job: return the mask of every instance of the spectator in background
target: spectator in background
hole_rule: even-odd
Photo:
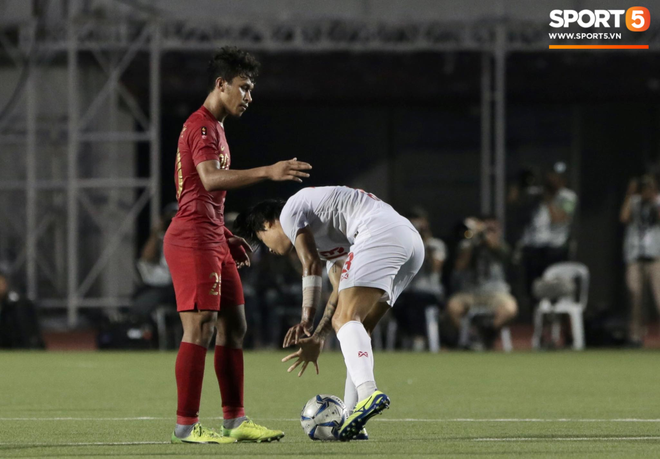
[[[509,213],[507,215],[507,238],[511,241],[520,241],[522,237],[524,229],[530,224],[532,217],[540,204],[543,191],[543,187],[540,185],[541,179],[539,171],[532,167],[521,169],[517,178],[511,185],[508,191],[507,200]]]
[[[565,186],[564,173],[565,167],[564,163],[558,163],[553,171],[546,174],[539,202],[532,210],[531,218],[524,230],[520,244],[522,248],[522,260],[525,272],[527,294],[531,296],[531,288],[533,281],[542,276],[544,272],[550,265],[569,260],[569,245],[571,234],[571,227],[578,202],[577,195]]]
[[[436,298],[436,301],[441,301],[444,297],[444,290],[441,279],[443,265],[446,258],[446,246],[442,240],[434,237],[431,230],[427,212],[422,207],[414,207],[409,213],[408,218],[420,234],[423,240],[425,248],[425,257],[424,264],[407,289],[407,291],[422,293],[432,295]]]
[[[413,337],[413,349],[421,350],[425,343],[425,307],[433,305],[441,305],[444,301],[444,289],[442,283],[442,271],[444,262],[446,258],[446,247],[443,241],[434,237],[431,230],[427,212],[422,207],[416,206],[409,211],[407,217],[421,235],[425,248],[425,260],[420,270],[407,288],[401,295],[398,302],[403,306],[391,309],[402,331]]]
[[[643,309],[645,285],[650,284],[656,306],[660,313],[660,199],[655,179],[650,175],[645,175],[638,181],[634,179],[630,182],[627,193],[620,212],[620,221],[626,225],[624,244],[624,257],[626,264],[626,281],[630,296],[631,311],[629,329],[631,345],[642,346],[644,337],[643,322]]]
[[[276,256],[263,249],[260,261],[252,271],[256,274],[257,280],[254,286],[260,294],[261,310],[263,321],[262,336],[266,337],[269,347],[280,348],[286,333],[291,325],[299,322],[300,314],[300,306],[302,302],[302,293],[300,287],[300,281],[303,270],[295,250],[283,257]]]
[[[517,303],[514,297],[509,293],[510,289],[506,279],[506,271],[510,254],[509,248],[502,238],[501,226],[495,217],[487,216],[481,219],[469,218],[465,223],[468,228],[466,238],[459,245],[454,274],[455,294],[450,297],[447,307],[448,314],[454,326],[460,330],[462,317],[473,307],[486,307],[493,311],[493,316],[484,316],[480,326],[484,347],[492,348],[497,332],[517,315]]]
[[[175,294],[169,269],[163,253],[163,240],[165,233],[178,209],[178,205],[175,201],[165,206],[159,224],[153,228],[149,237],[142,249],[140,257],[136,264],[142,281],[142,287],[137,291],[133,303],[133,313],[146,318],[158,307],[162,305],[171,305],[174,311],[176,305]]]
[[[17,292],[11,289],[8,271],[5,267],[0,267],[0,348],[11,349],[44,349],[45,345],[42,337],[36,309],[31,301],[22,296]]]

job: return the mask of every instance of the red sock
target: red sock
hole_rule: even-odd
[[[223,419],[232,419],[241,417],[245,415],[243,400],[244,382],[244,370],[243,349],[230,348],[223,346],[216,346],[215,349],[214,359],[215,369],[220,388],[222,401],[223,415]]]
[[[177,424],[184,425],[190,425],[198,422],[199,411],[207,348],[191,343],[181,342],[176,361],[175,371],[176,377],[178,398],[177,417]]]

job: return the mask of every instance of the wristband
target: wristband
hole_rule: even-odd
[[[303,308],[311,308],[315,310],[321,298],[322,284],[322,280],[321,276],[311,275],[313,276],[304,276],[302,281],[303,289],[303,299],[302,304]]]
[[[304,276],[302,279],[302,284],[303,290],[310,287],[318,287],[318,288],[322,287],[322,277],[320,276],[315,275],[312,275],[308,276]]]

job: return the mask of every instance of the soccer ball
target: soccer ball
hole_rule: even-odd
[[[304,431],[312,440],[337,440],[340,427],[346,419],[347,415],[345,406],[342,400],[334,395],[317,395],[308,401],[303,408],[301,414],[301,424]]]

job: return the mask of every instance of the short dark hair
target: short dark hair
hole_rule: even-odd
[[[242,76],[253,80],[259,75],[260,64],[255,57],[245,51],[233,46],[226,46],[219,49],[218,51],[209,62],[208,67],[208,89],[210,93],[214,89],[216,80],[219,76],[229,83],[237,76]]]
[[[233,228],[235,234],[246,239],[250,245],[254,246],[258,244],[259,240],[256,233],[260,231],[264,231],[266,222],[273,222],[279,219],[282,210],[286,202],[280,199],[269,199],[253,206],[238,215],[234,222]]]

